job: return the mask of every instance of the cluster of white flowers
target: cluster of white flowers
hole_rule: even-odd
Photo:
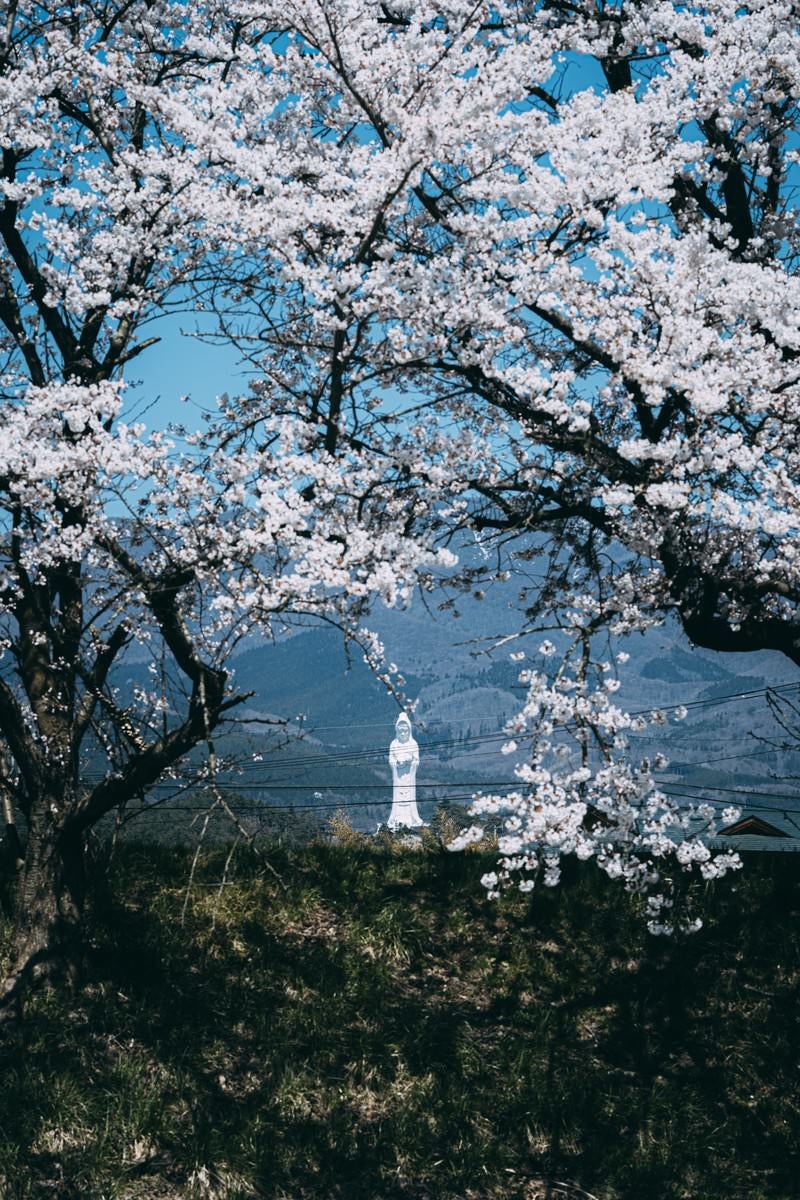
[[[633,757],[628,734],[649,724],[664,725],[671,718],[657,710],[647,717],[633,716],[610,701],[609,662],[593,660],[588,630],[573,625],[571,639],[552,674],[535,670],[523,672],[529,689],[525,705],[508,724],[518,742],[524,738],[530,744],[530,757],[514,769],[521,786],[508,794],[478,794],[469,811],[482,822],[463,831],[450,843],[450,850],[461,850],[483,838],[489,826],[498,832],[499,866],[481,879],[491,898],[512,884],[529,893],[538,881],[552,887],[560,881],[560,862],[566,856],[595,861],[608,877],[620,881],[627,890],[645,896],[648,929],[655,934],[700,928],[699,919],[689,913],[668,921],[664,914],[672,908],[673,872],[705,881],[717,879],[742,865],[735,852],[712,849],[710,842],[720,828],[738,818],[739,810],[727,806],[720,814],[711,804],[679,802],[658,787],[652,771],[665,769],[668,760],[659,753],[652,762]],[[556,647],[549,641],[538,649],[548,660],[556,655]],[[576,598],[572,615],[588,608],[585,598]]]

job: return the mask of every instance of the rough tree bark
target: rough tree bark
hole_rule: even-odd
[[[0,986],[0,1019],[21,1015],[23,998],[33,985],[46,979],[65,979],[75,983],[80,962],[86,883],[84,838],[68,826],[64,827],[53,815],[54,799],[43,798],[43,804],[37,805],[28,834],[24,864],[19,875],[15,908],[15,923],[10,963]]]
[[[20,600],[15,654],[27,701],[36,719],[38,734],[34,737],[9,683],[0,678],[0,732],[10,747],[17,768],[16,787],[27,830],[24,859],[18,882],[10,963],[0,984],[0,1025],[21,1015],[23,1000],[32,987],[48,979],[77,979],[82,955],[87,878],[85,848],[87,833],[104,815],[146,789],[213,731],[224,713],[244,697],[229,693],[226,673],[202,658],[181,612],[181,592],[192,583],[191,573],[168,571],[156,577],[148,573],[121,544],[108,537],[103,547],[140,591],[169,654],[191,688],[182,716],[156,736],[146,740],[146,728],[135,730],[124,712],[117,709],[107,686],[108,672],[128,640],[124,623],[96,648],[94,663],[87,670],[77,653],[66,663],[48,653],[49,640],[35,637],[36,625]],[[93,785],[80,780],[81,749],[98,705],[118,723],[128,745],[123,766]],[[63,642],[65,614],[48,607],[43,627],[59,626]],[[78,577],[72,578],[73,590],[80,591]]]

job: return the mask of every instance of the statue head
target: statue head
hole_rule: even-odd
[[[395,727],[396,738],[401,742],[406,742],[410,740],[412,731],[411,723],[409,718],[405,713],[401,713],[397,719]]]

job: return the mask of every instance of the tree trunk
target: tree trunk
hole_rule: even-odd
[[[80,957],[81,933],[85,894],[85,856],[82,836],[73,834],[51,818],[50,801],[36,805],[37,812],[32,815],[26,849],[25,863],[20,875],[16,900],[15,925],[11,950],[11,962],[0,985],[0,1024],[20,1015],[23,998],[32,986],[51,978],[66,978],[75,982]]]

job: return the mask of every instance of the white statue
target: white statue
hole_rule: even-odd
[[[419,751],[417,743],[412,735],[411,721],[406,714],[401,713],[397,720],[395,728],[396,734],[390,745],[389,754],[389,763],[392,769],[393,781],[393,795],[391,812],[387,823],[390,830],[401,828],[416,828],[424,824],[418,812],[416,802],[416,772],[419,761]]]

